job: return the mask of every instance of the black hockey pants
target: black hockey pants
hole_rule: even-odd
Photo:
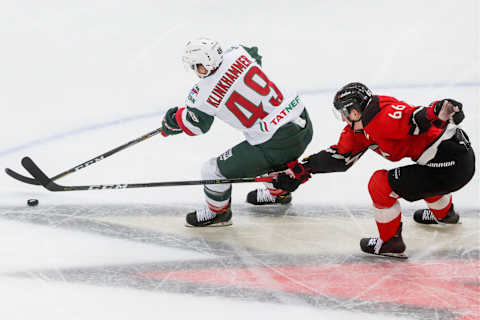
[[[463,130],[457,128],[453,137],[440,143],[438,150],[434,158],[425,165],[414,164],[393,169],[388,171],[388,181],[393,191],[401,197],[409,201],[414,201],[453,192],[458,190],[467,184],[473,177],[475,170],[475,156],[467,135]]]

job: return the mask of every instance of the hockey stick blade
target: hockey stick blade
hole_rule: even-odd
[[[22,175],[8,168],[5,169],[6,174],[15,179],[28,184],[36,185],[40,185],[40,183],[36,180]]]
[[[51,191],[63,191],[62,187],[56,184],[34,163],[32,159],[28,157],[24,157],[21,161],[21,162],[24,167],[35,179],[39,184],[43,186],[47,189]]]

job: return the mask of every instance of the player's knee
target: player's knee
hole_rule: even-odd
[[[384,189],[385,189],[385,185],[389,187],[388,182],[388,172],[385,170],[378,170],[374,172],[369,181],[368,187],[370,195],[377,193],[379,188]]]
[[[368,189],[372,200],[376,208],[389,208],[395,204],[396,198],[392,196],[392,190],[388,182],[388,172],[385,170],[377,170],[371,177],[368,185]]]
[[[222,179],[224,178],[220,173],[217,165],[216,158],[211,158],[202,165],[201,171],[201,175],[202,179]]]
[[[220,172],[217,165],[216,158],[211,158],[202,165],[201,171],[201,175],[202,179],[207,180],[226,179]],[[210,184],[204,186],[213,192],[221,193],[226,192],[231,188],[231,184]]]

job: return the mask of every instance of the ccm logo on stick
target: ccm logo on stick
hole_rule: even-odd
[[[87,189],[89,190],[104,189],[123,189],[127,188],[128,184],[115,184],[113,185],[107,185],[91,186]]]

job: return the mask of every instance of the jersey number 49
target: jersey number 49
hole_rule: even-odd
[[[225,104],[230,111],[236,116],[245,127],[250,128],[258,119],[262,119],[269,114],[264,111],[262,103],[257,106],[246,98],[236,91],[233,91]],[[283,95],[274,83],[270,81],[260,68],[253,66],[244,77],[244,82],[248,87],[252,89],[261,96],[267,96],[273,88],[276,96],[269,99],[269,103],[274,107],[279,106],[283,100]],[[248,117],[238,108],[241,107],[247,110],[252,114]],[[264,84],[261,84],[255,81],[254,76],[257,76],[263,80]]]

